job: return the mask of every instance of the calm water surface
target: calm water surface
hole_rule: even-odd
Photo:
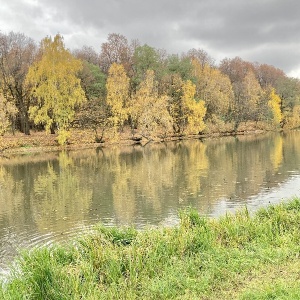
[[[178,210],[188,206],[196,208],[201,214],[214,217],[247,205],[251,210],[295,196],[300,196],[300,130],[287,133],[252,136],[230,137],[214,139],[182,141],[131,147],[121,147],[16,156],[6,158],[0,156],[0,271],[5,269],[20,248],[47,245],[57,241],[61,242],[70,239],[79,232],[83,232],[99,221],[109,226],[133,224],[140,229],[148,225],[175,225],[178,221]]]

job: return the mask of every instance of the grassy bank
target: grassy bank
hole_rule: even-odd
[[[66,246],[54,246],[50,249],[40,249],[23,253],[9,279],[0,289],[0,299],[209,299],[300,299],[300,199],[293,199],[289,203],[271,206],[258,212],[251,217],[246,209],[233,215],[228,215],[216,220],[209,220],[201,217],[193,210],[180,212],[181,222],[177,228],[163,228],[138,231],[132,228],[122,229],[98,227],[94,231]]]

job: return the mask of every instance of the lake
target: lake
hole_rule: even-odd
[[[64,242],[89,229],[97,222],[101,222],[109,226],[118,225],[133,225],[139,228],[158,225],[172,226],[178,223],[178,211],[186,207],[195,207],[203,216],[216,217],[246,206],[252,211],[272,203],[276,203],[294,196],[300,196],[300,130],[283,133],[275,133],[197,140],[191,140],[130,146],[114,147],[73,151],[40,153],[0,157],[0,271],[5,272],[8,264],[20,249],[49,245],[55,241]]]

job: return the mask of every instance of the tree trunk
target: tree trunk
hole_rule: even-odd
[[[11,120],[11,126],[12,134],[15,135],[16,123],[15,117],[12,117]]]
[[[21,94],[16,97],[17,101],[16,105],[19,112],[18,114],[20,129],[20,131],[26,135],[30,135],[29,121],[28,108],[24,101],[24,99]]]
[[[234,123],[234,133],[237,134],[238,132],[238,128],[240,124],[240,120],[235,120]]]
[[[24,133],[26,135],[30,135],[29,122],[29,118],[27,112],[21,111],[19,118],[20,116],[20,131]]]
[[[53,122],[50,127],[50,132],[51,134],[55,134],[55,125]]]

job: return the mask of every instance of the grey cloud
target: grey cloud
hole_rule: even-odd
[[[283,70],[287,73],[289,73],[296,69],[300,69],[300,53],[296,50],[300,46],[291,44],[289,45],[284,45],[282,44],[277,46],[267,45],[260,50],[253,53],[249,52],[246,56],[249,61],[256,61],[260,63],[266,63],[277,67]]]
[[[123,34],[129,39],[137,39],[154,47],[166,49],[170,53],[180,53],[194,47],[199,47],[211,52],[219,58],[239,56],[247,60],[269,63],[281,68],[288,73],[298,65],[299,58],[298,51],[300,44],[300,23],[299,19],[300,3],[296,0],[181,0],[154,0],[150,1],[132,0],[112,0],[108,1],[78,0],[54,0],[50,1],[42,0],[13,0],[0,7],[0,21],[4,10],[9,10],[13,21],[7,23],[15,26],[12,30],[20,26],[20,30],[36,39],[48,35],[54,35],[58,32],[64,36],[68,47],[79,47],[85,44],[93,47],[99,52],[101,43],[106,40],[108,34],[114,32]],[[0,22],[0,28],[7,26],[4,22]]]
[[[200,12],[196,13],[191,23],[184,27],[183,29],[189,36],[203,39],[208,41],[212,46],[221,47],[225,50],[238,50],[247,47],[255,47],[261,43],[274,42],[287,42],[299,35],[300,24],[298,20],[298,16],[296,12],[300,11],[300,2],[292,1],[262,1],[258,2],[254,1],[224,1],[222,5],[212,9],[208,18]],[[295,3],[296,5],[289,5],[289,3]]]

